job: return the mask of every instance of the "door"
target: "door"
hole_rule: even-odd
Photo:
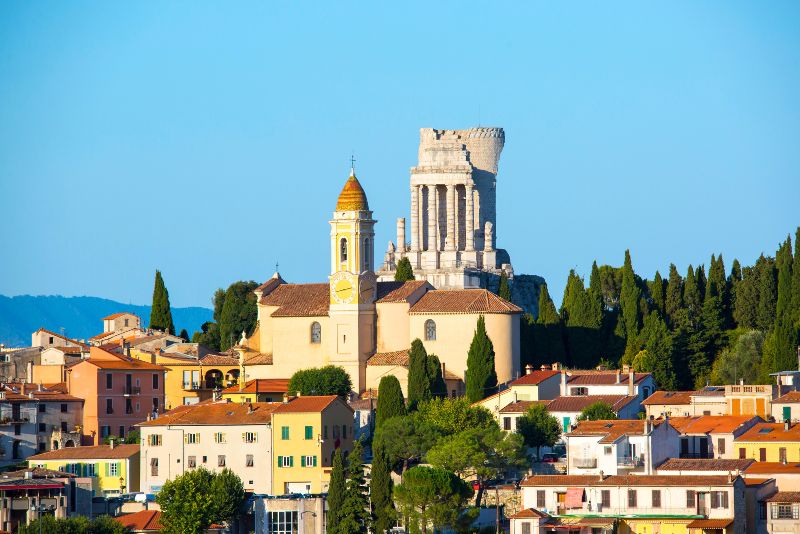
[[[556,493],[557,499],[557,509],[559,514],[563,513],[566,509],[565,502],[566,504],[566,493],[558,492],[560,493]]]
[[[766,448],[760,448],[759,451],[759,461],[764,462],[766,461]]]
[[[735,398],[731,400],[731,415],[735,416],[741,414],[741,400],[737,398]]]
[[[786,421],[790,421],[791,419],[791,407],[789,406],[784,406],[782,410],[783,420]]]
[[[681,438],[680,443],[680,457],[682,458],[686,458],[688,454],[689,450],[689,442],[688,438]]]
[[[708,437],[701,437],[699,440],[699,458],[708,458]]]
[[[759,399],[756,399],[756,415],[765,419],[767,418],[766,411],[765,403],[765,399],[761,398],[757,398]]]

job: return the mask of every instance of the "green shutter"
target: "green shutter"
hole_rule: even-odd
[[[288,440],[289,438],[289,427],[287,426],[283,426],[282,429],[282,439],[284,440]]]
[[[311,426],[306,426],[305,429],[305,439],[309,440],[314,438],[313,437],[313,427]]]
[[[105,475],[106,477],[110,476],[109,464],[107,461],[105,464],[104,462],[105,470]]]
[[[293,467],[293,456],[289,456],[289,467]]]
[[[283,463],[283,456],[278,456],[278,467],[282,467]]]
[[[317,467],[317,456],[315,456],[317,455],[313,456],[313,466],[316,467]]]
[[[786,421],[790,421],[791,419],[791,407],[787,406],[783,406],[783,420]]]
[[[301,467],[306,467],[306,465],[305,456],[301,456]]]
[[[570,424],[570,417],[566,416],[568,417],[563,417],[563,430],[564,434],[569,432]]]

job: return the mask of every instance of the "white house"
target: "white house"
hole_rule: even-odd
[[[640,401],[638,396],[614,395],[587,395],[583,396],[562,396],[547,402],[547,411],[561,423],[563,433],[570,432],[572,428],[577,422],[578,417],[584,409],[593,404],[600,402],[610,405],[619,419],[638,419],[638,414],[640,410]]]
[[[727,415],[717,416],[686,417],[673,417],[667,419],[670,425],[676,429],[680,435],[680,445],[679,458],[736,458],[737,456],[734,450],[734,440],[758,423],[763,421],[758,416],[747,415],[731,416]]]

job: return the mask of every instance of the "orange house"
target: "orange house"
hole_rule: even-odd
[[[72,395],[84,399],[83,445],[98,445],[102,443],[103,438],[110,436],[125,437],[137,424],[147,420],[149,415],[163,412],[164,400],[165,367],[111,353],[97,347],[91,347],[90,357],[68,368],[68,390]]]

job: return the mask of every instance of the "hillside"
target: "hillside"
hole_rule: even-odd
[[[65,335],[73,338],[86,339],[102,331],[101,318],[116,312],[129,311],[141,317],[145,327],[149,321],[151,307],[125,304],[111,300],[94,297],[32,296],[28,295],[9,297],[0,295],[0,342],[8,346],[30,346],[31,333],[41,327],[58,332],[63,328]],[[212,319],[212,310],[200,307],[173,308],[172,312],[177,334],[184,327],[190,334],[199,329],[203,323]]]

